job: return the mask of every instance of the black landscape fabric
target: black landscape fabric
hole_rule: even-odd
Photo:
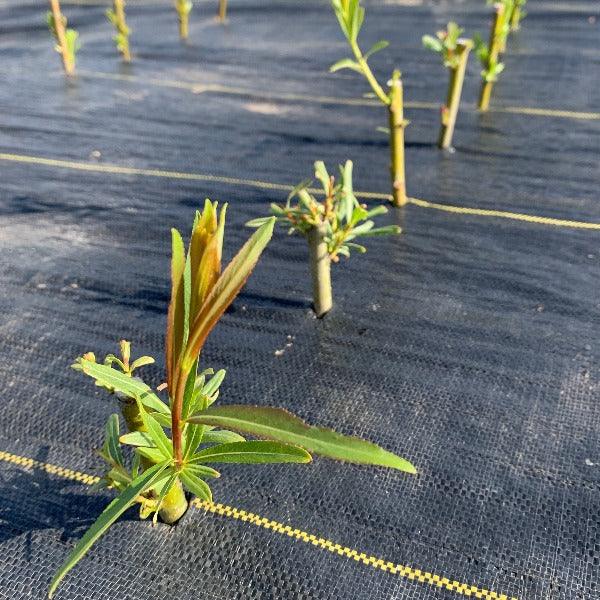
[[[347,599],[458,600],[463,597],[586,600],[600,597],[599,231],[408,206],[378,219],[403,225],[402,236],[368,239],[368,252],[333,267],[335,309],[321,321],[311,315],[306,243],[279,230],[244,290],[209,338],[201,364],[227,370],[220,402],[284,406],[309,421],[365,437],[414,462],[418,476],[318,459],[308,466],[228,466],[213,487],[215,500],[357,551],[359,560],[241,520],[192,508],[176,528],[139,521],[133,509],[112,528],[62,584],[57,599]],[[63,2],[63,10],[83,40],[76,79],[66,82],[46,27],[43,2],[0,0],[0,311],[1,451],[96,475],[103,466],[91,451],[101,444],[106,418],[117,409],[109,397],[69,366],[74,357],[92,349],[100,357],[117,350],[119,338],[133,341],[133,355],[150,354],[158,359],[144,374],[153,386],[163,379],[163,334],[168,296],[169,227],[187,232],[205,197],[230,203],[224,253],[228,260],[249,234],[244,221],[266,214],[269,202],[283,202],[288,192],[239,179],[294,184],[311,175],[313,160],[324,159],[331,169],[348,158],[355,161],[355,189],[388,193],[388,153],[384,110],[361,100],[366,84],[352,71],[329,75],[328,66],[349,54],[327,1],[231,0],[228,24],[215,22],[216,1],[194,3],[188,44],[178,42],[176,14],[169,2],[127,3],[134,63],[120,64],[102,4]],[[596,1],[558,2],[529,0],[521,31],[512,36],[488,115],[475,111],[480,67],[471,56],[452,155],[434,147],[448,77],[437,56],[421,48],[420,38],[452,20],[487,37],[491,9],[482,2],[420,2],[368,1],[362,42],[365,49],[382,37],[392,43],[371,62],[384,83],[395,65],[402,69],[407,102],[407,174],[409,195],[441,204],[600,223],[600,51],[600,8]],[[0,599],[43,598],[52,574],[111,497],[62,476],[0,460]],[[498,110],[506,107],[552,109],[588,115],[534,115]],[[360,558],[360,553],[408,567],[400,572]],[[137,172],[98,171],[106,164],[142,170]],[[355,105],[327,98],[360,99]],[[185,179],[190,173],[215,177]]]

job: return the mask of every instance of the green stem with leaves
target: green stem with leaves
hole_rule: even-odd
[[[322,223],[313,227],[308,231],[307,236],[312,284],[313,294],[313,303],[316,316],[320,318],[330,311],[333,305],[332,298],[331,271],[331,260],[326,239],[327,233],[327,223]]]
[[[60,7],[59,0],[49,0],[53,21],[53,32],[57,41],[57,50],[61,53],[64,69],[66,74],[71,76],[74,72],[75,66],[75,60],[74,53],[70,51],[67,41],[67,37],[65,27],[66,19],[62,13]]]
[[[159,515],[162,521],[168,524],[173,524],[177,522],[187,510],[188,506],[188,502],[181,482],[177,479],[161,501]],[[142,418],[139,405],[136,401],[121,394],[118,394],[122,414],[127,426],[128,432],[148,432]],[[156,464],[146,457],[141,457],[141,465],[145,471]],[[156,498],[156,493],[151,495]]]
[[[502,31],[505,8],[504,4],[498,3],[494,5],[494,17],[492,23],[488,48],[487,67],[488,71],[497,64],[500,50],[500,46],[503,35]],[[496,79],[484,78],[480,92],[479,103],[479,109],[486,112],[489,108],[492,90]]]
[[[107,10],[107,16],[116,29],[115,41],[118,49],[120,51],[125,62],[131,62],[131,57],[129,43],[130,30],[126,23],[125,6],[125,0],[113,0],[113,11]]]
[[[473,46],[473,41],[466,39],[459,39],[456,45],[456,54],[458,58],[458,62],[457,66],[449,68],[450,75],[446,106],[442,110],[442,121],[438,144],[441,149],[446,149],[451,147],[454,130],[458,113],[469,53]]]

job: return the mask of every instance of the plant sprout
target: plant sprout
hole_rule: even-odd
[[[422,41],[425,48],[440,54],[445,67],[449,69],[450,75],[446,105],[441,108],[441,128],[439,137],[438,146],[443,149],[450,148],[457,117],[469,53],[474,44],[471,40],[459,38],[463,31],[455,22],[449,22],[446,30],[438,31],[435,37],[428,35],[423,36]]]
[[[106,11],[106,15],[111,24],[115,27],[116,33],[113,37],[117,50],[121,53],[124,61],[129,63],[131,59],[129,44],[129,40],[130,30],[126,22],[125,9],[125,0],[113,0],[113,8]]]
[[[309,187],[313,181],[304,181],[294,188],[283,207],[276,204],[271,204],[271,211],[278,222],[288,226],[290,234],[297,232],[306,237],[308,243],[313,293],[313,303],[317,317],[323,317],[333,306],[330,270],[332,262],[338,262],[340,256],[349,257],[352,249],[364,254],[367,248],[355,242],[356,238],[401,233],[400,227],[394,226],[375,228],[371,217],[387,213],[387,208],[382,205],[367,211],[366,206],[359,203],[354,194],[352,179],[353,162],[347,160],[344,166],[340,166],[340,182],[336,184],[334,177],[329,175],[322,161],[314,162],[315,176],[321,184],[324,198],[321,202],[313,196]],[[247,225],[252,227],[263,226],[272,216],[249,221]],[[297,198],[297,204],[292,204],[293,198]]]
[[[56,51],[61,54],[63,63],[64,70],[67,75],[72,75],[75,69],[76,55],[81,45],[78,38],[80,36],[76,30],[67,28],[67,18],[62,14],[58,0],[49,0],[51,9],[47,14],[47,21],[48,27],[55,39],[57,43],[55,47]]]
[[[514,0],[514,7],[510,19],[510,27],[511,31],[517,31],[520,27],[520,23],[521,19],[525,17],[527,13],[523,8],[525,5],[527,0]]]
[[[504,10],[501,17],[500,35],[499,44],[499,53],[505,53],[507,41],[511,28],[510,23],[515,4],[515,0],[487,0],[487,4],[493,6],[497,3],[504,4]]]
[[[385,92],[370,68],[368,61],[371,56],[389,45],[387,41],[381,40],[374,44],[368,52],[363,53],[358,44],[358,36],[364,20],[365,9],[360,4],[360,0],[331,0],[336,17],[352,51],[354,58],[346,58],[337,62],[330,67],[330,72],[335,72],[342,69],[350,69],[363,75],[369,84],[373,93],[388,110],[391,160],[390,168],[392,181],[393,204],[397,206],[405,205],[408,201],[406,193],[404,150],[404,130],[408,123],[404,118],[403,111],[403,91],[400,71],[394,70],[389,84],[389,93]]]
[[[139,503],[142,518],[157,513],[168,523],[176,522],[187,509],[186,490],[207,502],[212,502],[212,493],[207,481],[221,476],[211,464],[307,463],[311,461],[311,452],[334,459],[363,464],[383,466],[414,474],[416,469],[407,461],[369,442],[305,424],[302,420],[282,409],[253,406],[214,406],[226,371],[199,370],[199,357],[209,334],[242,288],[271,237],[276,218],[267,219],[242,247],[226,268],[220,271],[226,207],[217,212],[217,204],[207,200],[203,212],[197,212],[187,252],[179,231],[172,229],[171,296],[167,318],[166,341],[166,382],[155,392],[139,378],[133,376],[134,370],[153,359],[146,356],[131,362],[129,342],[121,342],[121,359],[111,355],[100,365],[90,353],[76,359],[74,367],[95,380],[96,384],[119,393],[137,408],[139,418],[127,433],[121,435],[118,415],[111,415],[106,426],[106,438],[100,453],[109,466],[102,483],[119,492],[79,541],[53,579],[49,591],[50,598],[64,577],[118,518],[132,505]],[[121,445],[133,447],[133,460],[127,461]],[[160,398],[159,391],[167,388],[168,401]],[[242,434],[248,434],[264,439],[247,441]]]
[[[479,100],[479,109],[483,111],[488,111],[493,85],[497,80],[498,76],[504,69],[504,64],[499,61],[500,46],[503,35],[503,24],[505,5],[497,2],[494,6],[495,11],[490,34],[490,39],[487,45],[478,33],[474,37],[475,52],[483,67],[481,72],[482,80],[482,85]]]
[[[189,32],[189,15],[193,7],[192,0],[175,0],[175,8],[178,14],[179,22],[179,32],[181,40],[187,40]]]

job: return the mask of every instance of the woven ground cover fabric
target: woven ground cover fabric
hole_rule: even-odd
[[[418,476],[318,459],[309,465],[227,466],[213,488],[215,500],[412,570],[401,575],[237,519],[192,508],[175,528],[140,521],[129,511],[65,580],[56,598],[357,599],[448,600],[463,597],[584,600],[598,598],[600,578],[599,232],[408,206],[380,219],[404,227],[401,237],[368,239],[368,252],[333,267],[334,310],[320,321],[311,314],[306,242],[279,229],[243,292],[209,337],[202,365],[228,369],[219,402],[284,406],[309,421],[366,437],[414,462]],[[244,221],[264,215],[270,202],[283,202],[288,192],[259,182],[293,185],[311,174],[314,159],[331,166],[354,159],[357,190],[388,193],[388,141],[375,127],[386,124],[384,111],[374,104],[344,102],[367,91],[358,74],[327,74],[328,65],[349,54],[327,2],[232,0],[226,27],[212,20],[216,2],[194,2],[188,44],[178,43],[176,14],[168,2],[128,2],[134,63],[120,65],[102,3],[63,3],[63,10],[82,38],[77,79],[66,83],[38,2],[0,2],[0,380],[2,384],[0,451],[95,475],[103,468],[91,450],[101,445],[106,418],[117,409],[108,397],[68,366],[74,357],[91,349],[99,356],[116,351],[119,338],[132,340],[134,355],[151,354],[158,363],[143,370],[154,387],[163,380],[163,337],[168,296],[169,226],[187,232],[205,197],[230,203],[224,253],[228,260],[249,234]],[[600,173],[599,10],[596,2],[559,3],[530,0],[521,32],[512,36],[488,115],[475,111],[480,67],[471,57],[455,139],[456,153],[442,153],[434,146],[447,79],[438,58],[420,47],[420,38],[452,20],[487,35],[491,10],[481,2],[368,2],[363,46],[387,38],[392,46],[372,59],[375,72],[385,82],[394,65],[402,68],[410,124],[406,131],[408,195],[442,204],[599,223],[598,185]],[[111,497],[64,477],[0,460],[0,598],[42,598],[55,570]],[[586,117],[533,116],[500,108],[555,109]],[[434,574],[450,583],[431,585]],[[120,173],[112,165],[139,170]]]

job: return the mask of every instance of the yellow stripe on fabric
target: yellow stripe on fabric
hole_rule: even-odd
[[[409,198],[409,203],[424,208],[428,208],[458,214],[502,218],[527,222],[548,226],[600,230],[600,223],[568,220],[534,215],[489,209],[481,209],[436,203],[414,198]]]
[[[218,503],[211,503],[194,498],[191,503],[194,507],[216,515],[232,518],[312,545],[371,567],[411,580],[452,591],[460,595],[489,600],[518,600],[516,598],[440,576],[430,572],[384,560],[339,544],[327,539],[241,509]],[[0,460],[29,469],[35,468],[68,479],[91,485],[100,481],[98,477],[0,450]]]
[[[214,93],[227,95],[244,96],[276,101],[294,101],[324,104],[356,106],[382,106],[377,99],[357,98],[346,98],[305,94],[274,92],[238,87],[227,86],[219,84],[204,84],[168,79],[111,73],[89,70],[79,70],[78,75],[91,78],[127,81],[147,84],[159,87],[166,87],[189,90],[194,93]],[[535,116],[584,120],[600,120],[600,112],[587,112],[529,107],[491,107],[489,112],[497,112]],[[412,101],[406,101],[403,107],[413,109],[440,110],[442,103]],[[62,76],[62,72],[57,73]]]
[[[263,189],[289,192],[293,189],[292,185],[269,182],[265,181],[204,174],[155,169],[148,169],[122,166],[111,164],[101,164],[5,153],[0,153],[0,160],[40,165],[51,167],[84,171],[115,174],[204,181]],[[409,198],[408,203],[423,208],[433,209],[456,214],[502,218],[558,227],[589,229],[600,230],[600,223],[560,219],[514,212],[466,207],[436,203],[414,198]],[[391,195],[377,192],[359,191],[355,193],[358,198],[376,200],[391,200]],[[322,193],[322,191],[314,188],[308,188],[313,193]]]

